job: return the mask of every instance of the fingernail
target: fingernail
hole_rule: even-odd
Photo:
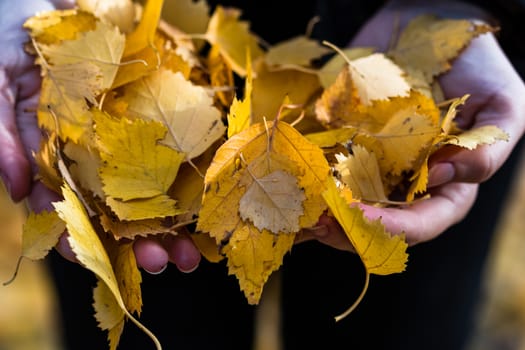
[[[455,169],[452,163],[438,163],[433,165],[429,171],[428,187],[433,187],[438,186],[451,181],[455,175]]]
[[[152,275],[158,275],[162,273],[162,272],[166,270],[167,266],[167,264],[163,266],[160,270],[155,272],[151,271],[147,270],[149,269],[143,268],[143,270]]]
[[[195,271],[199,266],[199,264],[196,265],[191,268],[186,270],[187,269],[183,269],[178,266],[177,266],[180,271],[184,273],[190,273]]]

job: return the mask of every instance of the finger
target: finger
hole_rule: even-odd
[[[79,262],[69,243],[68,239],[69,235],[65,233],[60,236],[58,243],[55,247],[55,248],[61,255],[63,257],[68,260],[72,262],[78,263]]]
[[[31,180],[31,168],[19,136],[17,126],[15,110],[14,109],[16,97],[12,89],[9,85],[9,81],[5,71],[0,69],[0,173],[8,191],[11,197],[15,201],[20,201],[29,193]]]
[[[480,183],[489,179],[503,164],[507,159],[513,149],[502,140],[494,144],[481,146],[473,150],[464,149],[454,146],[446,146],[434,154],[430,161],[429,182],[428,187],[433,187],[450,182],[461,182]]]
[[[433,155],[431,161],[432,166],[438,166],[442,169],[434,169],[434,173],[443,173],[442,164],[448,164],[452,166],[452,173],[448,173],[448,181],[465,182],[483,182],[492,176],[507,159],[522,135],[525,128],[525,100],[516,98],[516,96],[525,96],[525,86],[503,52],[498,45],[494,35],[487,34],[476,38],[454,63],[452,70],[439,79],[447,98],[452,98],[469,94],[466,104],[460,107],[458,115],[455,119],[462,128],[467,129],[490,125],[495,125],[507,133],[509,137],[508,141],[499,141],[487,146],[480,146],[473,150],[469,150],[449,145]],[[479,65],[491,74],[481,74],[477,71],[473,71],[473,67]],[[437,181],[431,175],[431,185],[439,185],[443,180]]]
[[[355,252],[354,248],[350,242],[343,229],[334,217],[323,214],[315,227],[304,229],[296,236],[295,244],[296,244],[312,240],[316,240],[324,244],[340,250]]]
[[[155,238],[145,238],[141,237],[136,239],[133,246],[137,262],[137,264],[147,272],[153,274],[159,274],[165,270],[169,261],[169,257],[168,254],[160,242]]]
[[[372,220],[380,218],[387,231],[393,234],[398,234],[405,233],[408,244],[413,245],[433,239],[442,233],[451,226],[462,220],[470,210],[477,196],[478,184],[458,183],[450,183],[436,189],[432,194],[431,198],[416,203],[410,206],[403,208],[380,208],[363,205],[361,206],[367,218]]]
[[[200,252],[191,239],[187,234],[179,234],[175,236],[169,235],[163,240],[163,244],[167,252],[168,252],[169,260],[176,265],[181,272],[189,273],[194,271],[199,265],[201,258]]]

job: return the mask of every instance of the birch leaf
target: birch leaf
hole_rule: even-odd
[[[165,146],[159,145],[158,141],[163,138],[166,130],[162,125],[157,122],[140,120],[132,121],[125,119],[116,120],[102,112],[97,112],[96,117],[96,126],[97,144],[103,164],[100,169],[100,173],[108,203],[115,210],[123,213],[121,219],[129,218],[129,212],[140,211],[137,215],[142,219],[155,217],[160,213],[176,215],[177,211],[175,201],[167,196],[167,192],[176,176],[184,155]],[[128,203],[130,207],[128,212],[120,204],[132,200],[136,201]],[[144,217],[149,206],[152,216]],[[135,206],[139,206],[138,210]]]
[[[56,45],[41,45],[42,52],[48,59],[48,64],[55,67],[58,70],[62,66],[74,65],[85,62],[89,62],[97,67],[101,78],[100,90],[95,92],[96,95],[109,88],[112,84],[117,72],[124,48],[125,40],[124,35],[119,32],[118,28],[112,26],[102,21],[98,21],[95,30],[89,31],[79,35],[77,39],[64,41]],[[89,101],[94,101],[94,97],[87,96]]]
[[[488,25],[475,23],[469,20],[447,19],[442,19],[432,15],[421,15],[410,22],[401,34],[395,47],[390,53],[395,61],[402,66],[409,66],[422,72],[429,83],[434,79],[434,77],[447,71],[451,68],[451,61],[458,56],[461,51],[469,44],[472,39],[484,33],[495,31]]]
[[[35,39],[38,43],[46,45],[57,44],[65,40],[72,40],[76,39],[78,34],[89,31],[94,30],[97,24],[97,19],[93,14],[75,9],[61,10],[47,11],[28,18],[24,24],[24,28],[29,31],[30,36]]]
[[[445,143],[455,145],[471,150],[475,148],[480,145],[488,145],[493,143],[499,140],[502,141],[509,141],[509,136],[507,133],[496,126],[492,125],[485,125],[487,126],[482,126],[462,132],[461,134],[452,136],[445,141]]]
[[[241,198],[239,202],[239,214],[244,221],[250,220],[260,230],[267,229],[272,232],[298,232],[300,228],[299,223],[299,218],[303,213],[302,203],[306,199],[304,194],[297,184],[297,179],[293,176],[282,170],[278,170],[260,178],[255,178],[253,183]]]
[[[343,55],[336,54],[322,66],[322,68],[317,71],[321,84],[323,88],[327,88],[332,85],[335,81],[340,72],[347,66],[349,60],[355,60],[355,59],[370,55],[374,52],[373,48],[359,47],[355,47],[351,48],[343,49],[341,51]]]
[[[279,266],[286,251],[282,246],[268,243],[268,234],[278,236],[290,236],[284,241],[293,240],[297,226],[291,224],[280,215],[276,218],[264,219],[261,214],[260,230],[252,224],[252,220],[259,222],[259,216],[253,212],[268,213],[276,210],[276,201],[263,201],[258,208],[251,207],[246,210],[241,203],[243,196],[250,196],[252,186],[258,186],[256,179],[269,179],[270,183],[277,174],[281,174],[288,182],[296,184],[296,189],[305,189],[294,191],[294,216],[300,215],[298,229],[313,226],[326,207],[320,195],[329,172],[329,167],[320,148],[310,143],[299,133],[285,122],[276,121],[265,124],[256,124],[230,138],[218,149],[205,177],[205,189],[196,230],[209,233],[216,241],[224,246],[223,250],[228,252],[228,263],[242,268],[231,268],[239,280],[241,287],[252,303],[258,302],[263,285],[269,273],[256,276],[268,264],[272,272]],[[272,189],[263,194],[269,197],[275,194]],[[273,229],[286,228],[287,231],[269,232]],[[234,247],[242,247],[255,250],[248,252]],[[301,210],[297,203],[303,204]],[[247,220],[243,220],[241,216],[246,216]]]
[[[234,135],[248,128],[251,122],[252,106],[253,75],[251,64],[250,54],[248,50],[247,55],[248,59],[247,60],[248,65],[247,70],[244,91],[244,98],[240,101],[236,96],[230,106],[230,110],[227,117],[228,121],[228,138],[230,138]]]
[[[98,170],[101,166],[101,160],[99,154],[70,141],[64,147],[64,154],[73,162],[69,167],[70,173],[77,183],[78,182],[83,189],[91,191],[93,195],[102,199],[105,197],[101,180],[99,176]]]
[[[254,68],[254,74],[252,98],[252,123],[257,123],[262,122],[264,118],[272,119],[277,115],[282,106],[282,102],[286,97],[295,104],[304,106],[304,108],[313,100],[321,88],[317,74],[303,72],[292,69],[286,69],[275,71],[270,70],[264,63],[258,63]]]
[[[224,251],[228,259],[227,266],[228,264],[229,273],[237,276],[241,289],[244,293],[249,304],[257,304],[260,299],[264,285],[271,274],[281,266],[283,257],[293,246],[295,235],[276,235],[266,230],[260,231],[251,225],[247,224],[235,230]]]
[[[235,88],[233,71],[232,70],[225,60],[217,46],[212,46],[208,54],[207,59],[211,86],[216,90],[215,93],[216,98],[225,109],[230,108],[234,100]]]
[[[58,242],[59,238],[65,231],[65,224],[58,216],[55,212],[50,212],[44,211],[37,214],[31,211],[23,227],[22,238],[22,250],[21,255],[32,260],[38,260],[44,258],[48,253]]]
[[[410,87],[403,75],[405,74],[398,66],[385,56],[379,53],[375,53],[370,55],[350,61],[348,67],[353,83],[357,90],[358,97],[361,103],[365,105],[369,105],[376,100],[386,100],[391,97],[404,97],[408,95]]]
[[[241,76],[245,76],[247,64],[246,59],[246,49],[250,51],[252,59],[256,59],[263,54],[263,50],[259,47],[257,38],[250,32],[248,21],[240,21],[241,11],[235,8],[226,8],[219,5],[216,8],[209,22],[206,33],[206,37],[209,42],[219,47],[221,52],[234,71]]]
[[[162,14],[163,15],[163,19],[183,32],[190,34],[201,34],[206,32],[210,18],[209,14],[210,8],[205,0],[179,0],[175,1],[165,1]]]
[[[381,174],[378,162],[373,152],[368,152],[366,148],[355,144],[352,148],[352,154],[347,157],[341,154],[335,156],[338,162],[335,166],[341,180],[344,183],[351,189],[355,199],[370,202],[385,202],[387,199],[384,188]]]
[[[71,189],[66,184],[62,189],[63,201],[54,203],[53,204],[59,216],[65,222],[69,234],[68,239],[69,243],[79,262],[84,266],[95,274],[99,279],[103,281],[111,293],[111,296],[129,319],[131,320],[153,340],[158,350],[161,348],[160,344],[153,334],[135,319],[128,311],[125,306],[111,262],[103,245],[94,229],[84,208],[79,200]]]
[[[196,85],[185,79],[181,73],[174,73],[168,70],[160,69],[160,70],[126,87],[123,99],[128,103],[128,110],[132,115],[149,120],[155,120],[163,124],[168,130],[167,134],[162,143],[181,153],[185,153],[187,158],[191,159],[201,154],[223,135],[225,131],[225,127],[221,120],[221,115],[218,109],[213,106],[213,99],[204,88]]]
[[[125,324],[125,313],[120,306],[112,294],[112,292],[102,280],[98,279],[97,284],[93,291],[93,297],[94,301],[93,306],[95,310],[95,317],[98,323],[100,329],[108,331],[109,350],[116,350]]]
[[[148,0],[145,5],[139,25],[127,37],[123,56],[128,56],[134,54],[151,45],[153,42],[161,16],[163,4],[163,0]]]
[[[264,56],[264,59],[269,66],[309,66],[313,60],[318,59],[330,52],[330,48],[320,45],[318,41],[309,38],[305,36],[299,36],[284,41],[272,46]]]
[[[198,229],[208,232],[214,237],[220,240],[230,231],[235,228],[240,220],[239,213],[239,201],[244,194],[246,188],[254,184],[253,176],[260,178],[279,170],[293,174],[297,179],[297,186],[304,189],[306,198],[303,203],[304,213],[299,220],[300,227],[309,227],[315,224],[325,207],[320,196],[323,184],[328,175],[329,168],[321,150],[309,142],[299,133],[288,124],[281,122],[271,122],[267,124],[256,124],[225,142],[218,150],[211,165],[206,173],[205,182],[205,192],[199,217]]]
[[[341,197],[334,181],[327,181],[328,190],[322,193],[331,211],[343,229],[369,273],[381,275],[385,275],[402,272],[405,269],[408,256],[406,252],[407,244],[402,235],[391,236],[385,229],[379,220],[370,221],[364,217],[362,210],[360,208],[351,206]]]
[[[139,269],[137,263],[133,248],[133,242],[123,243],[115,244],[115,248],[116,252],[112,263],[118,283],[124,302],[128,311],[140,315],[142,308],[142,296],[141,289],[142,277]]]
[[[77,4],[80,9],[94,14],[97,18],[101,18],[118,27],[122,33],[127,33],[131,32],[134,26],[135,17],[135,6],[132,0],[107,0],[103,1],[97,0],[77,0]]]

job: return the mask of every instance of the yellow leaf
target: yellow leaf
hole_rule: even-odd
[[[107,197],[106,201],[121,219],[144,219],[162,216],[176,215],[178,211],[174,201],[166,194],[176,176],[184,155],[158,143],[167,130],[158,122],[139,120],[132,121],[125,119],[117,120],[102,112],[95,113],[97,144],[103,164],[100,170],[100,176],[104,185],[103,189]]]
[[[220,261],[225,257],[219,253],[219,247],[214,239],[206,233],[200,232],[198,233],[194,233],[190,235],[194,243],[199,250],[202,255],[209,261],[215,263]]]
[[[59,216],[65,223],[69,234],[68,241],[72,249],[80,263],[95,274],[107,287],[118,305],[129,319],[130,319],[154,341],[157,349],[161,349],[160,344],[153,334],[141,324],[130,314],[126,308],[118,286],[118,282],[106,251],[91,223],[89,218],[83,206],[72,190],[65,184],[62,189],[63,201],[52,203]]]
[[[165,37],[156,34],[151,44],[151,47],[149,46],[131,55],[126,56],[123,60],[122,64],[119,67],[111,89],[115,89],[124,85],[135,81],[158,69],[164,54]]]
[[[175,73],[161,68],[160,70],[126,87],[123,99],[128,103],[128,111],[133,115],[141,118],[159,121],[166,126],[168,132],[162,143],[180,152],[185,153],[187,158],[191,159],[201,154],[223,135],[225,131],[225,127],[221,120],[221,115],[218,109],[213,106],[213,99],[204,88],[197,86],[186,80],[181,73]]]
[[[300,218],[299,227],[309,227],[314,225],[325,208],[321,198],[323,184],[329,173],[329,167],[321,149],[309,142],[291,126],[283,122],[269,122],[265,124],[256,124],[234,136],[223,144],[216,153],[213,161],[206,173],[205,180],[205,191],[198,222],[198,230],[209,232],[214,237],[220,240],[230,231],[235,228],[240,220],[239,213],[239,203],[247,188],[254,185],[254,178],[261,178],[279,170],[290,173],[297,178],[297,186],[304,189],[306,198],[303,203],[304,213]]]
[[[441,121],[441,128],[446,136],[451,132],[454,126],[453,121],[457,114],[458,110],[460,106],[465,104],[466,100],[471,96],[467,94],[460,98],[457,98],[453,100],[445,115]]]
[[[338,54],[334,56],[322,66],[322,68],[317,71],[321,84],[323,88],[327,88],[333,84],[341,71],[346,68],[348,60],[355,60],[355,59],[370,55],[373,53],[374,49],[365,47],[355,47],[341,50],[341,51],[344,56]]]
[[[113,237],[118,240],[122,238],[133,239],[139,236],[145,237],[149,235],[155,235],[169,231],[162,223],[161,219],[147,219],[141,220],[135,219],[131,221],[119,220],[113,212],[101,212],[99,219],[104,231],[112,233]]]
[[[58,216],[55,212],[50,212],[44,211],[37,214],[30,212],[23,227],[22,238],[22,250],[21,255],[32,260],[38,260],[44,258],[48,253],[58,242],[60,236],[65,230],[65,224]]]
[[[344,70],[342,69],[332,85],[325,89],[319,98],[315,101],[315,108],[316,118],[324,125],[330,128],[339,128],[350,125],[357,126],[373,123],[367,115],[363,115],[359,112],[360,100],[354,83],[347,65]]]
[[[365,105],[369,105],[376,100],[386,100],[391,97],[403,97],[408,96],[410,87],[403,75],[405,74],[400,68],[384,55],[380,53],[375,53],[370,55],[350,61],[348,67],[350,71],[351,78],[357,90],[357,94],[361,103]]]
[[[142,298],[141,287],[142,277],[139,269],[137,263],[133,248],[133,242],[123,243],[115,244],[116,248],[116,253],[113,259],[113,264],[120,291],[127,309],[130,313],[136,313],[140,316],[142,308]]]
[[[128,33],[133,29],[135,18],[135,6],[132,0],[106,0],[102,1],[98,0],[77,0],[76,3],[80,9],[94,14],[97,18],[102,18],[112,24],[118,26],[121,32]]]
[[[251,64],[251,56],[249,50],[247,52],[247,61],[248,65],[246,69],[247,73],[245,81],[244,94],[244,99],[240,100],[235,97],[230,107],[230,110],[227,117],[228,123],[228,138],[230,138],[234,135],[244,130],[249,127],[251,120],[252,104],[253,74]]]
[[[93,291],[93,295],[94,301],[93,306],[95,310],[95,317],[98,323],[99,328],[108,331],[108,339],[110,347],[110,350],[116,349],[125,325],[125,313],[117,302],[111,291],[102,280],[98,279],[97,284]]]
[[[144,198],[149,198],[165,194],[174,180],[182,160],[181,154],[167,147],[158,144],[159,140],[163,137],[166,130],[160,123],[140,120],[131,121],[124,118],[117,120],[102,112],[96,112],[96,132],[97,138],[96,142],[103,164],[100,174],[104,184],[104,192],[111,197],[125,200]]]
[[[413,175],[411,176],[409,180],[412,181],[407,194],[406,199],[409,202],[414,201],[415,195],[423,193],[427,190],[428,178],[429,172],[428,161],[429,155],[432,153],[429,151],[425,158],[420,167],[415,170]]]
[[[271,47],[264,56],[266,63],[270,66],[309,66],[313,60],[318,59],[330,52],[330,49],[321,45],[316,41],[305,36],[298,36],[279,43]]]
[[[183,163],[177,175],[175,182],[169,191],[169,196],[177,200],[178,207],[184,212],[177,216],[177,221],[189,223],[195,221],[201,206],[201,202],[204,189],[204,180],[203,176],[210,164],[215,154],[216,149],[220,146],[216,144],[202,155],[194,160],[193,164]]]
[[[56,144],[56,133],[50,133],[48,138],[42,138],[39,151],[33,155],[33,156],[38,167],[38,173],[37,178],[50,189],[59,194],[63,181],[57,169]]]
[[[428,148],[432,146],[434,139],[440,134],[440,129],[427,114],[421,114],[420,109],[420,104],[398,109],[391,112],[390,119],[379,132],[373,134],[382,146],[383,153],[383,157],[379,160],[383,173],[391,173],[395,175],[400,175],[403,171],[407,171],[413,168],[416,162]]]
[[[175,1],[166,1],[162,10],[163,19],[183,32],[190,34],[200,34],[205,33],[210,19],[209,12],[210,12],[210,8],[208,4],[205,0],[179,0]]]
[[[282,257],[291,247],[297,229],[313,226],[326,207],[321,195],[330,169],[321,149],[309,142],[291,126],[281,121],[256,124],[227,140],[217,151],[213,161],[206,173],[204,194],[197,224],[197,230],[207,232],[223,247],[223,251],[228,257],[228,264],[231,272],[237,275],[241,288],[245,293],[250,303],[257,303],[264,284],[270,273],[278,268],[282,262]],[[298,224],[282,217],[287,210],[277,187],[276,179],[285,181],[282,191],[292,197],[294,202],[292,212],[284,215],[293,215],[292,221],[298,220]],[[260,227],[278,230],[282,228],[289,232],[271,232],[266,229],[260,230],[251,224],[251,220],[261,223]],[[258,193],[265,197],[264,201],[255,203],[252,197]],[[276,214],[276,217],[264,218],[265,213]],[[265,183],[261,186],[260,178]]]
[[[250,31],[248,22],[240,20],[241,11],[235,8],[225,8],[219,5],[216,8],[209,22],[205,36],[209,42],[219,47],[222,54],[234,71],[241,76],[245,76],[247,64],[246,59],[246,49],[250,51],[252,59],[256,59],[263,54],[263,50],[259,47],[257,39]]]
[[[91,115],[86,101],[97,106],[96,96],[110,87],[117,71],[123,49],[124,37],[118,30],[101,21],[96,21],[96,29],[78,34],[74,40],[65,40],[55,44],[47,45],[35,43],[35,48],[40,56],[37,61],[42,67],[45,76],[42,84],[38,114],[39,125],[49,130],[55,130],[62,140],[70,139],[76,142],[81,142],[91,131]]]
[[[21,253],[11,279],[3,283],[4,286],[13,282],[16,279],[23,257],[33,260],[43,259],[48,253],[58,242],[60,237],[65,231],[66,225],[59,217],[56,212],[51,212],[43,211],[39,213],[30,212],[23,226],[22,237],[22,242]]]
[[[252,104],[252,124],[262,122],[264,118],[273,119],[279,112],[282,106],[282,102],[286,97],[295,104],[305,107],[321,89],[319,79],[316,74],[303,72],[292,69],[287,69],[272,71],[263,63],[259,63],[254,70],[255,77],[253,81]],[[299,115],[300,111],[295,114],[291,114],[291,117]]]
[[[72,40],[77,39],[77,34],[93,30],[97,27],[97,18],[92,14],[87,12],[74,9],[69,10],[57,10],[40,13],[28,19],[24,24],[24,28],[28,30],[31,37],[35,39],[39,43],[48,45],[55,44],[65,40]]]
[[[260,231],[248,223],[241,227],[236,229],[225,248],[224,252],[228,258],[228,266],[230,274],[235,274],[238,278],[241,290],[243,290],[249,304],[257,304],[260,299],[264,285],[272,272],[278,269],[282,263],[284,255],[292,248],[296,234],[275,235],[266,230]]]
[[[100,90],[101,85],[100,72],[96,66],[88,63],[81,63],[71,66],[62,67],[49,73],[42,81],[38,113],[38,122],[40,127],[56,132],[59,137],[63,140],[69,139],[76,143],[86,142],[87,136],[91,132],[92,116],[85,99],[87,96],[94,98],[95,93]]]
[[[74,40],[63,41],[59,44],[51,45],[40,45],[41,52],[48,58],[47,63],[58,70],[62,67],[66,67],[81,63],[89,63],[95,65],[99,70],[101,78],[100,91],[95,92],[96,95],[111,86],[117,72],[124,48],[125,39],[124,35],[119,32],[118,28],[112,26],[102,21],[97,21],[96,29],[82,33]],[[86,96],[92,103],[95,99],[90,96]]]
[[[458,56],[461,51],[469,44],[472,39],[481,34],[495,30],[488,25],[475,23],[469,20],[447,19],[442,19],[432,15],[421,15],[410,22],[401,34],[397,43],[393,50],[389,53],[397,63],[403,66],[408,66],[420,70],[424,75],[427,81],[430,82],[438,75],[447,71],[451,68],[451,61]]]
[[[340,196],[339,191],[334,181],[331,180],[327,182],[328,189],[322,194],[330,210],[342,227],[353,246],[363,262],[368,272],[372,274],[385,275],[402,272],[405,268],[408,256],[406,252],[407,244],[404,240],[404,235],[399,235],[391,236],[385,229],[380,220],[370,221],[365,218],[361,209],[357,207],[352,207]]]
[[[91,191],[94,196],[104,199],[105,195],[102,189],[102,183],[99,176],[98,171],[101,165],[101,160],[98,152],[90,151],[90,149],[69,141],[63,148],[64,153],[68,158],[74,162],[69,167],[69,171],[71,175],[80,185],[83,189]]]
[[[195,61],[197,60],[195,49],[181,40],[174,42],[169,35],[159,28],[149,46],[131,55],[126,56],[119,67],[112,88],[113,89],[135,81],[157,70],[161,67],[168,69],[174,72],[181,72],[187,80],[190,76],[192,67],[196,65]]]
[[[305,137],[311,142],[323,148],[335,146],[338,143],[345,144],[351,140],[357,133],[357,129],[353,127],[343,127],[345,128],[332,129],[324,131],[314,133],[306,134]]]
[[[408,257],[406,250],[408,246],[404,239],[404,235],[391,236],[385,229],[380,220],[370,221],[366,219],[360,208],[349,204],[350,191],[346,187],[340,191],[332,178],[327,181],[327,190],[322,194],[326,201],[331,212],[343,229],[350,242],[359,256],[366,270],[366,278],[364,287],[358,299],[343,313],[335,318],[338,321],[344,318],[354,310],[363,298],[367,290],[369,282],[370,274],[385,275],[402,272],[405,268]]]
[[[306,199],[304,193],[298,186],[296,177],[282,170],[277,170],[259,178],[253,177],[253,183],[247,190],[241,198],[239,202],[239,214],[244,221],[250,220],[260,231],[266,229],[275,233],[281,232],[288,233],[300,231],[299,218],[303,213],[302,203]]]
[[[470,150],[474,149],[480,145],[489,145],[499,140],[504,141],[509,141],[509,135],[504,131],[496,126],[492,125],[485,125],[462,132],[458,135],[454,135],[448,138],[445,143],[459,146]]]
[[[156,218],[161,218],[173,216],[183,213],[184,211],[178,208],[175,200],[166,195],[159,195],[148,198],[129,200],[125,201],[110,197],[106,199],[106,204],[110,206],[120,220],[144,220]],[[118,236],[123,236],[125,233],[118,232],[113,233]],[[134,225],[136,229],[138,225]],[[129,227],[125,229],[128,231]]]
[[[153,43],[155,34],[160,20],[163,4],[163,0],[147,0],[142,15],[141,21],[134,31],[127,36],[124,54],[125,57],[136,53],[149,46]]]
[[[212,46],[208,54],[207,60],[211,86],[216,89],[216,94],[215,92],[216,99],[224,108],[228,108],[233,103],[237,103],[234,100],[234,94],[235,88],[233,72],[229,65],[225,61],[217,46]]]
[[[339,179],[350,188],[356,199],[368,202],[384,202],[387,200],[378,163],[374,152],[368,152],[366,148],[355,144],[352,148],[352,154],[347,157],[341,154],[335,156],[338,162],[335,167],[339,175]]]

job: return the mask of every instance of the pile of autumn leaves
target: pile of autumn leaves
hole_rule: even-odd
[[[41,68],[43,80],[37,121],[46,136],[36,157],[41,181],[65,198],[54,204],[55,211],[29,215],[24,231],[22,255],[32,259],[44,258],[66,228],[70,245],[81,263],[100,279],[94,294],[96,316],[101,328],[109,331],[110,348],[116,348],[127,317],[153,337],[132,315],[141,313],[140,273],[129,241],[138,236],[174,234],[197,226],[191,237],[207,259],[216,262],[226,256],[229,272],[236,275],[249,303],[258,303],[268,275],[278,269],[300,230],[314,227],[320,215],[327,211],[339,221],[369,274],[382,275],[404,271],[407,258],[404,237],[389,235],[379,221],[369,222],[352,202],[389,206],[391,193],[403,194],[406,204],[425,195],[428,173],[428,157],[445,143],[471,148],[507,137],[503,131],[491,126],[463,133],[453,125],[457,107],[466,102],[467,96],[443,103],[435,77],[451,68],[449,63],[478,35],[492,30],[486,26],[459,20],[441,20],[427,15],[414,20],[400,35],[396,45],[388,53],[377,53],[367,48],[346,49],[334,55],[334,50],[303,35],[266,48],[260,45],[263,41],[253,34],[237,9],[217,7],[209,18],[209,9],[204,1],[173,1],[164,10],[164,20],[160,19],[163,1],[148,0],[143,8],[129,1],[78,1],[79,9],[41,13],[24,23],[32,40],[28,48]],[[234,87],[234,75],[245,79],[243,87]],[[323,66],[314,66],[314,62],[330,57]]]

